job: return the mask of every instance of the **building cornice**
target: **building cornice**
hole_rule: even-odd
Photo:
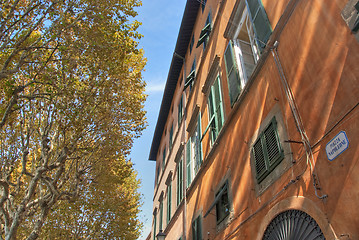
[[[172,59],[167,80],[165,87],[161,105],[156,126],[152,142],[149,156],[149,160],[155,161],[163,132],[168,116],[173,98],[174,94],[178,81],[181,70],[184,62],[183,56],[186,54],[188,47],[192,34],[194,25],[196,21],[198,12],[200,5],[199,1],[195,0],[187,0],[184,13],[181,24],[178,36],[174,53]]]

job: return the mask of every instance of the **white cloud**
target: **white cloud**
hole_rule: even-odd
[[[156,93],[161,92],[161,93],[163,92],[165,87],[165,83],[163,82],[164,83],[159,83],[153,84],[149,83],[146,88],[146,92],[147,94],[152,93]]]

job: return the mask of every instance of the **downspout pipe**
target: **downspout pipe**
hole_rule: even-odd
[[[329,196],[325,194],[319,196],[318,189],[321,189],[318,176],[314,171],[313,167],[314,165],[314,161],[312,149],[309,139],[305,131],[305,129],[294,98],[293,93],[285,75],[279,56],[278,51],[279,42],[276,40],[271,49],[271,51],[280,76],[281,82],[284,88],[287,99],[298,130],[301,135],[301,140],[305,148],[306,153],[307,157],[307,166],[309,163],[312,174],[315,195],[321,200],[325,199]]]
[[[187,175],[186,168],[186,158],[185,160],[186,152],[186,147],[184,147],[184,152],[183,154],[184,156],[182,164],[183,178],[182,191],[184,195],[183,218],[182,222],[183,228],[183,235],[182,233],[183,240],[186,240],[186,234],[187,226],[186,228],[187,208],[186,185],[186,179]],[[183,62],[183,76],[182,83],[186,82],[185,81],[186,71],[186,62],[185,58],[178,54],[179,53],[174,52],[173,56],[180,58]],[[181,142],[185,143],[186,139],[186,127],[183,127]],[[182,125],[186,126],[186,122],[187,116],[186,107],[184,109],[184,113]],[[183,91],[184,95],[184,104],[182,105],[186,106],[187,105],[186,99],[186,93],[187,92]],[[181,96],[182,98],[182,93]]]

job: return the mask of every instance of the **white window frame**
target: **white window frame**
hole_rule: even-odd
[[[239,24],[235,32],[233,40],[234,46],[233,48],[234,52],[235,58],[239,72],[239,75],[242,88],[245,86],[250,76],[247,76],[245,69],[243,54],[240,45],[240,41],[238,38],[240,32],[243,27],[245,27],[247,31],[249,39],[250,39],[250,43],[255,64],[256,65],[260,57],[260,54],[258,50],[258,47],[255,40],[255,34],[253,28],[252,23],[250,19],[248,11],[246,6],[243,11],[243,13]]]

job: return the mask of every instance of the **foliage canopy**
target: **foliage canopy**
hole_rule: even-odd
[[[142,73],[145,63],[142,50],[138,48],[138,40],[142,37],[137,31],[140,24],[135,18],[137,14],[135,8],[141,5],[141,0],[8,0],[0,2],[0,202],[1,237],[8,240],[17,238],[34,239],[39,238],[42,227],[49,235],[56,236],[57,232],[51,232],[51,224],[63,223],[59,229],[68,236],[84,238],[83,230],[91,234],[90,225],[94,229],[107,229],[112,239],[136,239],[140,225],[136,220],[139,205],[138,182],[130,161],[126,160],[133,143],[133,139],[139,136],[146,125],[143,105],[146,98],[144,92],[145,84],[142,79]],[[68,212],[83,220],[82,230],[68,228],[65,223],[74,224],[75,219],[67,220]],[[127,224],[132,226],[124,230],[118,214],[129,215]],[[128,234],[125,238],[115,233],[116,229]],[[88,237],[106,239],[105,235]],[[104,217],[94,222],[101,213]],[[63,216],[58,221],[52,216]],[[113,225],[119,223],[122,227]],[[50,221],[45,224],[47,217]]]

